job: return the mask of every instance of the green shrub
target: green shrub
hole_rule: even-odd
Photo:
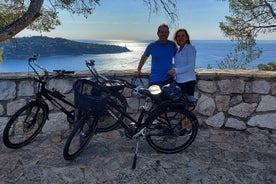
[[[270,62],[267,64],[258,64],[258,66],[257,66],[259,70],[272,71],[276,71],[276,62]]]

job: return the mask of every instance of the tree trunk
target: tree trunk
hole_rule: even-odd
[[[39,17],[41,15],[40,11],[42,7],[44,0],[31,0],[30,3],[28,10],[26,11],[24,15],[10,24],[6,26],[0,28],[0,42],[4,41],[14,36],[18,33],[23,30]]]

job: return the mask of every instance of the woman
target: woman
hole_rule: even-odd
[[[176,83],[178,84],[182,91],[183,95],[192,96],[194,96],[195,88],[196,76],[195,72],[196,50],[191,44],[190,40],[189,35],[186,29],[179,29],[175,32],[174,36],[174,40],[177,44],[179,47],[177,52],[175,55],[174,59],[175,65],[172,69],[168,71],[168,74],[177,76],[176,77]]]
[[[196,76],[195,72],[196,50],[191,44],[188,32],[184,29],[179,29],[175,32],[174,36],[174,40],[177,44],[179,47],[177,52],[175,55],[174,59],[175,65],[172,69],[168,71],[168,74],[177,76],[176,77],[176,82],[181,89],[183,95],[192,96],[194,96],[195,88]],[[191,129],[192,125],[190,121],[186,118],[185,117],[180,126],[180,135],[188,134],[191,133]]]

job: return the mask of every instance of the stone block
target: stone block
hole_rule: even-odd
[[[24,81],[19,82],[18,89],[18,97],[20,97],[33,96],[34,94],[34,88],[33,84],[34,85],[33,81],[28,81],[24,80]]]
[[[196,108],[196,111],[201,114],[208,116],[212,116],[215,111],[216,107],[216,106],[214,101],[215,100],[210,97],[203,95],[198,99],[198,100]]]
[[[243,98],[242,100],[242,95],[236,94],[235,95],[231,95],[230,102],[230,106],[233,106],[238,104],[242,102]]]
[[[3,132],[7,122],[8,122],[9,118],[7,117],[0,117],[0,136],[4,135],[3,134]]]
[[[216,105],[218,111],[227,111],[229,108],[230,96],[222,96],[220,95],[215,97]]]
[[[276,130],[276,113],[267,113],[265,114],[252,116],[248,122],[247,121],[247,125],[252,126],[257,126],[263,128],[267,128]]]
[[[231,128],[239,130],[245,130],[247,128],[245,122],[242,121],[235,118],[228,118],[228,119],[225,124],[225,127]]]
[[[239,104],[235,106],[230,108],[228,112],[230,114],[234,116],[242,118],[246,118],[250,116],[255,110],[257,106],[257,103],[247,104],[249,103],[242,103],[240,104]]]
[[[15,99],[16,97],[16,83],[11,81],[0,81],[0,87],[1,91],[0,96],[0,100],[6,100]]]
[[[261,100],[256,110],[258,112],[273,111],[275,111],[276,109],[276,97],[275,97],[268,95],[264,95],[266,96],[262,96],[261,99]]]
[[[0,104],[0,115],[4,115],[5,114],[5,110],[3,106],[3,105]]]
[[[20,99],[18,100],[12,101],[7,104],[7,115],[12,115],[18,110],[25,105],[27,104],[25,103],[27,103],[25,99]]]
[[[252,81],[252,82],[247,84],[246,89],[246,93],[250,93],[265,94],[269,94],[269,90],[270,92],[271,87],[270,83],[264,80],[254,80],[256,81]]]
[[[215,93],[217,90],[216,82],[214,81],[210,81],[201,80],[197,81],[197,83],[198,89],[202,91],[202,92],[211,93]]]
[[[243,99],[244,102],[247,103],[258,103],[259,101],[259,96],[261,95],[257,94],[247,93],[242,95]]]
[[[71,80],[61,79],[51,79],[48,84],[48,88],[51,89],[55,89],[63,94],[69,93],[72,90],[73,86],[73,82]]]
[[[225,94],[240,93],[240,94],[244,92],[245,84],[244,80],[238,79],[226,79],[228,80],[224,80],[218,81],[218,84],[220,91],[221,94]]]
[[[223,125],[225,121],[225,116],[223,112],[220,112],[216,114],[215,115],[210,117],[205,120],[205,123],[210,126],[217,128],[221,128]]]

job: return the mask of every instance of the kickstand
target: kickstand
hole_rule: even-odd
[[[141,141],[143,138],[142,136],[139,136],[137,140],[136,146],[135,153],[133,160],[132,169],[135,169],[136,168],[137,154],[138,156],[139,145]]]

